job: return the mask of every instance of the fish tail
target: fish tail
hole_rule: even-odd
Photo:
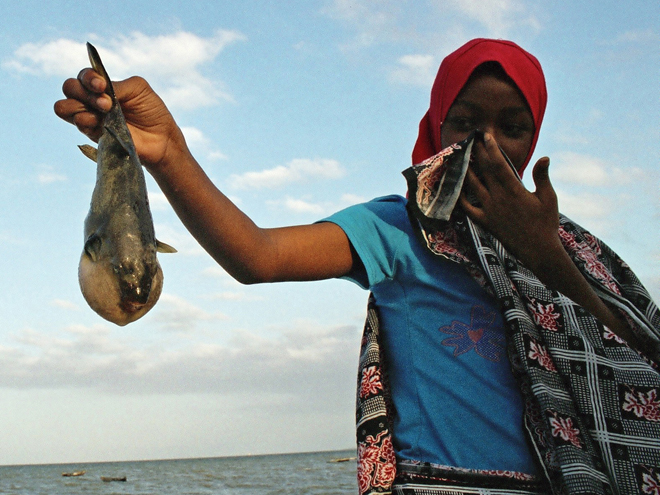
[[[111,97],[115,102],[116,99],[112,83],[104,67],[100,57],[97,50],[91,43],[86,42],[89,59],[93,69],[106,80],[107,86],[106,91]]]

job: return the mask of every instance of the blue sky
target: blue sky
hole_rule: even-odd
[[[12,464],[169,458],[352,448],[355,374],[367,293],[345,281],[243,287],[232,281],[188,235],[151,179],[148,183],[157,236],[178,249],[178,254],[160,256],[166,280],[160,302],[142,319],[121,329],[104,321],[87,307],[78,289],[77,266],[83,242],[82,229],[94,182],[95,168],[75,147],[87,139],[52,114],[63,81],[87,65],[84,42],[96,44],[113,79],[140,74],[161,94],[182,127],[192,150],[217,185],[263,227],[313,222],[349,204],[405,190],[400,171],[408,166],[419,120],[427,109],[430,86],[442,57],[472,37],[503,37],[516,41],[538,57],[546,73],[550,100],[535,157],[549,156],[561,211],[605,240],[631,265],[657,300],[660,295],[658,168],[660,129],[660,7],[657,2],[490,0],[328,0],[277,2],[249,0],[238,2],[120,1],[91,12],[88,1],[23,1],[0,5],[0,106],[3,116],[0,135],[0,238],[4,296],[0,301],[0,464]]]

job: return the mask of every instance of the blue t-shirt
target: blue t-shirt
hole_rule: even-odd
[[[338,225],[344,230],[363,264],[346,277],[374,294],[382,323],[382,343],[386,357],[395,412],[393,433],[397,455],[401,458],[472,469],[502,469],[534,474],[536,470],[524,436],[522,422],[523,404],[519,388],[512,375],[506,353],[502,319],[495,302],[461,266],[431,253],[414,234],[405,206],[406,200],[400,196],[389,196],[345,209],[324,220]]]

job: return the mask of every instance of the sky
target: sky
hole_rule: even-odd
[[[177,254],[159,255],[165,278],[162,298],[146,317],[120,328],[97,316],[84,302],[77,282],[77,267],[83,244],[83,226],[95,178],[94,165],[76,149],[88,139],[52,113],[64,80],[88,65],[84,43],[89,40],[98,48],[111,78],[119,80],[135,74],[145,77],[165,101],[182,128],[192,152],[216,184],[263,228],[313,222],[351,204],[406,190],[401,171],[408,167],[419,121],[427,109],[431,84],[442,58],[474,36],[512,39],[538,57],[545,71],[550,97],[534,159],[550,156],[550,172],[562,212],[603,239],[630,264],[657,301],[660,297],[659,173],[660,104],[660,5],[657,0],[621,1],[503,0],[357,0],[231,1],[119,0],[92,10],[89,2],[25,0],[0,4],[0,150],[0,263],[3,291],[0,306],[0,465],[179,458],[343,449],[354,447],[354,408],[357,361],[368,293],[347,281],[242,286],[229,277],[189,236],[152,179],[147,182],[157,238],[179,249]]]

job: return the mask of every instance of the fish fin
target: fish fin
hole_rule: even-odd
[[[99,258],[102,243],[102,239],[95,233],[89,236],[86,241],[84,247],[84,251],[90,258],[95,263]]]
[[[95,162],[97,161],[97,149],[90,145],[86,144],[78,146],[81,151],[84,155],[90,159]]]
[[[116,99],[114,91],[110,78],[103,65],[100,57],[95,47],[88,42],[87,43],[87,48],[89,59],[93,69],[106,80],[107,85],[106,89],[106,93],[110,95],[114,102]]]
[[[104,128],[121,146],[126,152],[129,156],[137,158],[135,149],[133,145],[127,142],[119,136],[115,130],[108,126],[104,126]]]
[[[157,252],[164,253],[176,253],[177,251],[175,248],[167,244],[160,241],[156,240]]]

